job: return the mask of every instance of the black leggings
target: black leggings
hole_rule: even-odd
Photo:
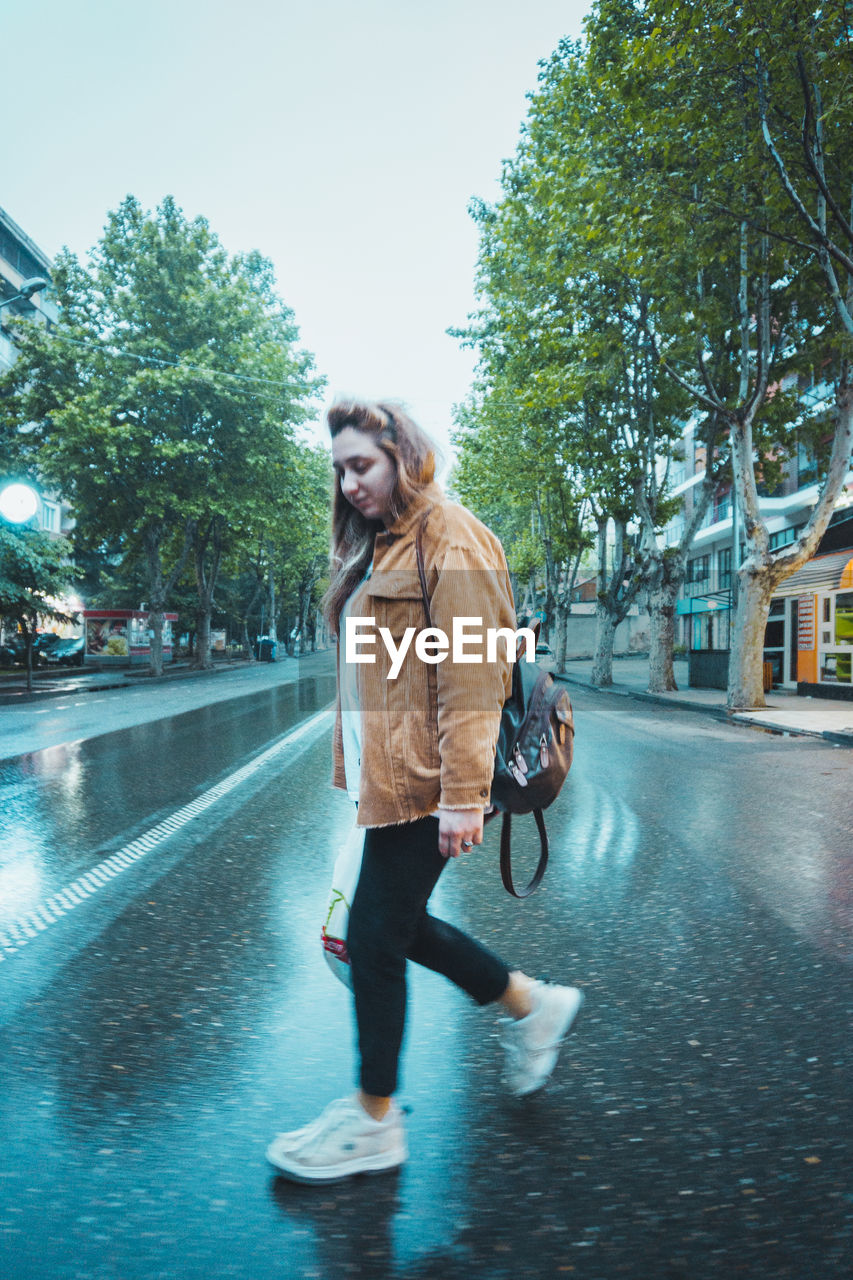
[[[406,1004],[405,970],[407,958],[447,977],[483,1006],[498,999],[508,987],[509,970],[499,958],[456,928],[427,914],[426,906],[433,889],[448,860],[438,851],[438,819],[430,816],[410,823],[366,830],[362,867],[350,914],[347,944],[350,957],[361,1063],[360,1084],[365,1093],[377,1096],[391,1096],[397,1087],[397,1067],[402,1042]]]

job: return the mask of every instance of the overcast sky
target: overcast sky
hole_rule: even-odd
[[[205,215],[229,252],[256,248],[274,261],[281,295],[294,311],[302,339],[334,394],[399,398],[445,446],[453,403],[466,396],[473,357],[444,332],[463,323],[472,307],[477,234],[466,209],[472,195],[495,199],[502,160],[513,153],[540,61],[567,35],[577,37],[590,0],[302,0],[0,0],[0,37],[4,50],[0,204],[51,257],[63,244],[84,256],[98,239],[107,213],[131,192],[149,209],[171,193],[188,216]]]

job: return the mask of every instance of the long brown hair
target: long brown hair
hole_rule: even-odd
[[[335,403],[328,411],[327,423],[332,439],[345,428],[350,427],[370,437],[373,443],[390,457],[395,466],[396,480],[391,496],[389,515],[391,523],[401,515],[416,494],[434,479],[436,464],[436,450],[430,439],[399,406],[392,403],[373,403],[347,400]],[[336,476],[332,496],[332,540],[330,560],[330,585],[323,599],[324,612],[331,630],[337,632],[341,613],[348,597],[364,576],[371,561],[375,535],[385,527],[381,521],[367,518],[345,498]]]

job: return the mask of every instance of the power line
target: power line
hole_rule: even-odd
[[[74,345],[94,350],[101,350],[115,357],[135,360],[139,363],[161,367],[169,367],[210,376],[217,376],[247,383],[261,384],[274,387],[280,390],[296,389],[301,384],[281,382],[271,379],[236,373],[210,367],[193,365],[177,360],[167,360],[160,358],[117,349],[106,343],[91,342],[74,337],[58,328],[53,328],[50,334]]]

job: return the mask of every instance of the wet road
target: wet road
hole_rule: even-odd
[[[348,800],[328,788],[329,746],[326,676],[3,762],[0,1002],[0,1275],[11,1280],[194,1280],[203,1277],[514,1278],[518,1276],[698,1280],[706,1276],[826,1278],[850,1275],[850,1037],[853,894],[849,753],[816,740],[778,738],[669,709],[573,691],[578,723],[576,766],[549,822],[554,853],[544,887],[525,905],[510,900],[499,885],[495,830],[481,850],[448,868],[435,907],[527,971],[581,984],[588,994],[584,1017],[546,1092],[518,1102],[501,1094],[497,1022],[433,975],[414,970],[401,1100],[408,1106],[411,1160],[399,1173],[323,1189],[298,1188],[273,1178],[262,1156],[271,1133],[301,1123],[351,1086],[352,1032],[347,996],[327,972],[317,943],[331,857],[351,818]]]

